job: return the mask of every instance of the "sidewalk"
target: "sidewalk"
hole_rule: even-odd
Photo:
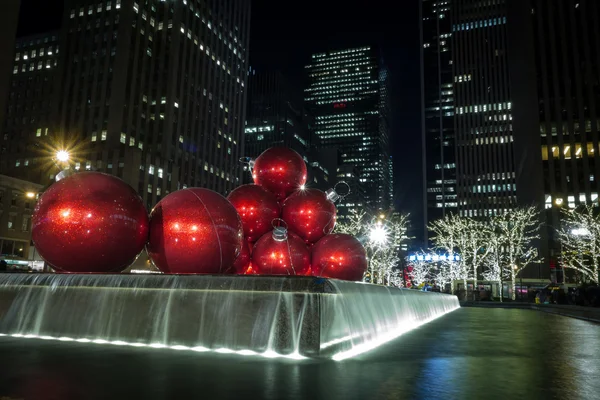
[[[529,309],[574,318],[590,321],[596,323],[600,323],[600,308],[576,306],[570,305],[542,304],[538,304],[522,302],[487,302],[483,301],[479,302],[468,301],[460,303],[461,307],[499,308],[506,308]]]

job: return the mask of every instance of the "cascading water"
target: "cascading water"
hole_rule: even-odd
[[[256,354],[269,357],[280,356],[293,358],[320,357],[346,358],[368,350],[406,331],[459,307],[455,296],[398,289],[366,284],[307,277],[134,275],[105,275],[1,274],[0,279],[0,334],[16,336],[121,345],[165,347],[181,350],[232,352],[245,355]]]

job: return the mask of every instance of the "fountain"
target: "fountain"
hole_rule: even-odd
[[[6,336],[141,347],[165,348],[202,352],[207,351],[299,359],[308,357],[345,359],[370,350],[408,331],[458,308],[457,297],[445,294],[421,292],[346,281],[309,277],[177,275],[0,274],[0,336]]]

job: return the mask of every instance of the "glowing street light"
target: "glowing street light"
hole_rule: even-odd
[[[36,193],[32,192],[26,192],[26,194],[25,194],[27,198],[31,198],[30,199],[35,197],[36,195]]]
[[[590,231],[586,228],[577,228],[571,230],[571,233],[576,236],[588,236],[590,235]]]
[[[378,245],[382,245],[386,243],[388,239],[387,235],[388,236],[386,231],[384,227],[380,225],[376,225],[370,230],[369,239],[372,242]]]
[[[70,158],[70,156],[68,152],[64,150],[61,150],[56,153],[56,159],[60,162],[68,162]]]

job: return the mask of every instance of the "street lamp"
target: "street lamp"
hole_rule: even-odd
[[[375,244],[380,246],[385,244],[387,241],[387,233],[385,229],[381,224],[378,224],[371,228],[369,235],[369,240]]]
[[[56,158],[59,162],[63,162],[64,163],[68,162],[70,158],[70,153],[65,150],[58,150],[56,154]]]
[[[576,228],[571,230],[571,234],[575,235],[576,236],[588,236],[590,235],[590,231],[586,228],[584,227],[580,227],[582,228]]]
[[[31,192],[26,192],[25,196],[30,199],[31,199],[35,198],[36,194],[37,193]]]

